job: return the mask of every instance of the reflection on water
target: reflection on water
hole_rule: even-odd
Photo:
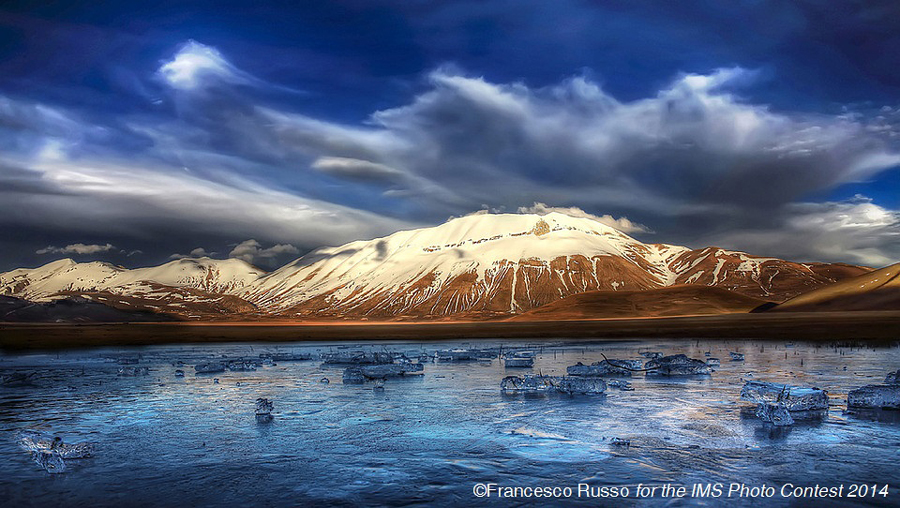
[[[0,458],[3,464],[0,495],[10,505],[162,506],[351,504],[470,505],[479,501],[471,495],[474,482],[492,482],[504,485],[632,485],[652,483],[744,482],[750,484],[835,485],[842,482],[899,483],[900,426],[895,412],[843,414],[847,390],[866,384],[880,383],[887,372],[900,366],[900,349],[742,341],[626,341],[585,345],[560,341],[528,346],[537,353],[532,369],[504,369],[502,361],[426,364],[424,376],[388,380],[382,393],[366,385],[342,385],[340,368],[314,362],[283,362],[252,371],[194,375],[192,365],[221,357],[257,356],[264,351],[320,352],[346,350],[324,344],[280,345],[206,345],[1,356],[0,371],[36,371],[32,386],[0,388]],[[637,359],[642,350],[704,358],[704,352],[723,361],[712,376],[678,379],[633,377],[630,393],[612,388],[605,396],[505,395],[499,391],[499,380],[511,373],[565,374],[565,366],[611,358]],[[795,426],[778,430],[762,423],[737,400],[744,380],[750,379],[820,387],[829,391],[832,407],[826,414],[798,420]],[[65,474],[47,475],[15,442],[16,430],[33,427],[62,435],[67,442],[98,442],[97,456],[68,464]],[[459,343],[353,345],[351,349],[404,351],[413,359],[424,351],[463,346]],[[119,377],[117,357],[138,354],[149,376]],[[274,422],[259,425],[254,416],[256,398],[274,401]],[[892,485],[891,496],[867,501],[887,505],[900,494]],[[667,505],[668,500],[633,501],[642,506]],[[526,346],[506,340],[477,346]],[[730,351],[745,353],[745,362],[730,361]],[[709,501],[686,499],[680,505],[709,505]],[[631,440],[631,447],[611,445],[614,438]]]

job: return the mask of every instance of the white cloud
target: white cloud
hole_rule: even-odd
[[[684,74],[652,97],[621,103],[585,77],[574,77],[552,87],[530,88],[521,83],[497,84],[441,69],[429,74],[431,89],[415,97],[409,104],[373,113],[368,127],[355,128],[264,109],[252,135],[265,137],[265,150],[310,155],[317,170],[330,165],[333,174],[353,179],[388,168],[396,185],[388,195],[417,201],[421,206],[442,207],[452,214],[484,204],[517,208],[524,199],[548,202],[565,201],[594,209],[680,214],[697,206],[716,207],[770,208],[794,201],[798,196],[869,177],[900,162],[900,155],[884,137],[870,132],[863,121],[851,115],[832,116],[777,112],[766,106],[747,103],[730,92],[751,83],[757,74],[738,67],[702,74]],[[405,174],[407,178],[393,178],[394,171]],[[357,159],[364,163],[336,162]]]
[[[400,106],[372,113],[366,123],[340,124],[278,108],[276,98],[261,106],[241,89],[219,94],[180,93],[176,117],[126,117],[108,127],[95,127],[69,111],[0,97],[0,129],[16,133],[5,138],[3,165],[17,168],[0,173],[0,225],[54,227],[71,232],[118,234],[104,238],[120,244],[119,238],[199,231],[208,237],[190,240],[220,246],[241,238],[255,238],[264,243],[310,247],[372,237],[480,208],[515,210],[525,203],[551,210],[545,203],[566,203],[568,213],[611,212],[594,217],[627,232],[647,229],[633,220],[653,225],[660,241],[678,243],[700,231],[746,231],[758,246],[792,252],[796,258],[838,257],[820,244],[783,241],[778,229],[807,230],[791,221],[812,218],[796,200],[816,192],[868,178],[900,162],[897,146],[900,118],[893,108],[877,108],[875,120],[859,114],[819,115],[777,110],[739,98],[734,91],[752,83],[756,73],[737,67],[700,74],[683,74],[643,99],[621,101],[588,78],[577,76],[541,89],[518,83],[496,83],[443,68],[427,76],[427,89]],[[158,69],[158,77],[175,90],[193,91],[247,84],[278,90],[235,67],[217,49],[190,41]],[[890,227],[867,228],[874,235],[867,245],[860,227],[847,244],[848,260],[895,258],[891,246],[882,242]],[[735,248],[750,241],[738,234],[727,238]],[[286,179],[287,168],[296,168],[295,181]],[[344,178],[346,186],[335,186],[332,178]],[[167,245],[161,256],[180,249]],[[417,219],[400,221],[382,214]]]
[[[207,84],[211,78],[233,84],[248,83],[251,78],[228,62],[216,48],[190,40],[179,48],[173,59],[161,65],[158,71],[159,75],[173,88],[184,90],[192,90],[200,88]]]
[[[188,254],[182,254],[176,253],[169,256],[169,259],[178,259],[195,258],[210,257],[216,255],[216,252],[207,252],[203,247],[199,247],[194,249]]]
[[[47,254],[60,254],[89,255],[112,251],[117,248],[116,247],[108,243],[104,245],[76,243],[61,247],[50,246],[37,250],[36,254],[42,255]]]
[[[266,241],[279,240],[317,246],[386,234],[411,224],[320,200],[299,196],[264,186],[236,175],[228,175],[227,181],[217,182],[180,170],[123,160],[109,159],[100,160],[80,159],[35,161],[29,170],[39,176],[41,183],[49,188],[48,195],[24,194],[10,197],[4,206],[37,211],[33,214],[19,218],[23,223],[44,224],[47,216],[52,216],[55,225],[74,231],[142,234],[149,225],[167,230],[177,223],[179,231],[195,229],[227,239],[240,235],[261,235]]]
[[[625,217],[621,217],[617,219],[608,214],[600,216],[588,213],[581,209],[576,207],[557,207],[549,206],[543,203],[536,202],[531,206],[518,208],[519,213],[544,215],[555,212],[574,217],[591,219],[614,228],[625,233],[637,233],[641,232],[645,233],[650,232],[649,228],[641,224],[635,223]]]
[[[788,205],[780,214],[777,222],[765,229],[742,229],[707,238],[710,243],[736,248],[756,254],[772,255],[788,259],[834,262],[848,262],[877,267],[900,262],[900,211],[887,209],[874,203],[867,197],[858,195],[852,199],[838,202],[802,203]]]
[[[299,254],[299,249],[289,244],[278,244],[271,247],[265,248],[256,240],[251,239],[240,243],[229,253],[229,257],[241,259],[251,264],[260,262],[274,260],[286,255],[295,255]]]

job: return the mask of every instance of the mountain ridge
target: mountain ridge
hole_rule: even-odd
[[[779,302],[847,277],[868,272],[869,268],[843,264],[799,263],[713,247],[698,249],[659,243],[645,244],[598,220],[553,212],[546,214],[476,214],[452,219],[438,226],[399,231],[385,237],[351,242],[340,246],[319,248],[269,273],[238,259],[185,258],[154,267],[128,269],[102,262],[80,263],[62,259],[34,269],[19,269],[0,274],[0,294],[43,302],[63,295],[105,298],[110,305],[130,305],[197,319],[234,313],[254,317],[311,318],[410,318],[430,319],[462,315],[486,318],[516,315],[569,296],[590,291],[637,291],[680,285],[701,285],[726,289],[749,297]],[[228,311],[216,312],[217,301]]]

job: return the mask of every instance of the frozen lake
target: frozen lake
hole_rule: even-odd
[[[36,371],[32,386],[0,388],[1,455],[0,498],[6,506],[123,506],[496,505],[531,505],[531,500],[478,500],[471,492],[477,482],[514,486],[631,486],[669,483],[683,485],[712,482],[781,485],[891,484],[889,496],[857,500],[857,504],[894,505],[900,494],[894,484],[900,484],[900,415],[891,411],[852,416],[844,413],[847,391],[863,385],[881,383],[886,373],[900,367],[898,347],[855,347],[824,344],[701,340],[652,340],[588,343],[546,342],[408,343],[168,346],[2,355],[1,372]],[[343,385],[342,367],[322,365],[320,361],[282,362],[252,371],[195,375],[192,365],[221,357],[255,357],[268,352],[400,351],[415,359],[420,353],[455,347],[502,347],[534,350],[534,368],[505,369],[502,360],[467,363],[426,363],[423,376],[388,380],[382,393],[371,385]],[[502,394],[498,385],[505,375],[529,373],[564,375],[566,366],[609,358],[637,359],[643,350],[721,358],[721,366],[710,376],[690,378],[651,378],[637,373],[630,379],[634,392],[611,388],[602,396],[514,395]],[[778,430],[759,421],[738,397],[745,379],[821,387],[829,392],[831,407],[825,417]],[[95,458],[68,461],[65,473],[52,475],[42,470],[16,442],[16,432],[31,427],[59,435],[67,442],[92,441],[99,444]],[[149,376],[117,377],[119,356],[138,354]],[[580,500],[591,505],[673,506],[671,499]],[[257,396],[274,401],[274,422],[258,425],[253,415]],[[674,506],[716,506],[719,501],[687,498]],[[766,499],[765,506],[790,505],[789,499]],[[745,362],[730,362],[730,351],[745,353]],[[630,439],[631,447],[611,446],[613,438]],[[762,503],[737,499],[727,504],[736,506]],[[554,505],[580,502],[574,499],[549,502]],[[174,376],[177,368],[187,372],[184,378]],[[809,504],[828,507],[827,500]]]

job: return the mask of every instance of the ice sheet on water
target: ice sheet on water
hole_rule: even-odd
[[[821,462],[816,481],[837,483],[861,463],[887,481],[900,481],[891,447],[900,437],[900,426],[830,412],[824,422],[781,427],[761,422],[747,406],[748,418],[742,418],[737,400],[749,371],[757,378],[783,380],[845,393],[867,379],[879,381],[900,362],[900,348],[855,348],[851,359],[840,349],[799,342],[787,358],[779,344],[750,341],[632,341],[570,344],[561,342],[546,346],[536,355],[535,372],[558,376],[579,360],[586,365],[608,358],[636,358],[639,351],[660,350],[706,360],[704,351],[723,359],[715,377],[659,378],[639,376],[605,379],[632,382],[635,392],[613,391],[605,396],[503,396],[496,386],[507,373],[502,362],[424,364],[425,377],[383,394],[348,386],[319,384],[323,375],[333,379],[344,369],[323,368],[318,362],[293,362],[258,369],[255,373],[223,372],[221,385],[193,376],[159,387],[150,383],[114,382],[117,365],[77,352],[38,356],[6,355],[5,369],[38,370],[43,388],[0,391],[10,426],[23,427],[37,421],[67,422],[67,435],[104,435],[102,453],[85,468],[65,459],[74,482],[41,482],[45,474],[11,438],[0,451],[20,460],[8,461],[0,487],[13,497],[11,505],[29,505],[26,495],[38,484],[45,495],[83,501],[99,492],[128,491],[135,504],[152,504],[156,495],[187,504],[228,504],[228,498],[253,498],[262,480],[277,497],[273,505],[299,504],[295,492],[316,487],[335,492],[366,467],[404,471],[417,484],[427,485],[433,478],[455,478],[431,491],[451,499],[470,499],[472,482],[482,478],[538,478],[546,482],[577,482],[599,471],[605,483],[664,482],[726,477],[730,481],[807,481],[810,456]],[[149,366],[155,376],[173,381],[178,359],[189,365],[257,356],[275,345],[203,345],[146,348],[139,366]],[[280,401],[277,423],[259,425],[250,416],[257,395]],[[413,359],[423,352],[471,347],[457,342],[386,346],[403,350]],[[387,487],[373,504],[398,505],[404,500],[401,488]],[[337,344],[296,345],[289,350],[318,356],[321,351],[342,351]],[[222,495],[207,487],[216,477],[234,480]],[[382,351],[386,345],[351,344],[345,351]],[[736,347],[747,353],[746,364],[725,361]],[[632,447],[610,447],[613,436],[631,441]],[[505,339],[501,352],[526,348]],[[174,484],[146,478],[148,470],[156,477],[179,478]],[[77,385],[79,389],[60,394],[54,387]],[[348,504],[363,504],[364,497],[353,497]],[[535,433],[510,433],[523,427]],[[565,441],[542,436],[565,436]]]

